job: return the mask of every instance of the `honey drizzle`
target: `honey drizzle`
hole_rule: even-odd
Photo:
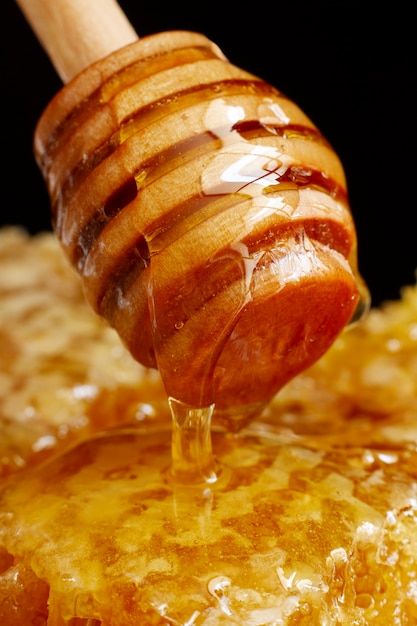
[[[184,484],[207,483],[213,483],[217,481],[218,473],[214,456],[212,451],[211,430],[211,420],[214,409],[214,404],[207,407],[192,407],[171,397],[168,399],[172,417],[171,474],[175,482]]]

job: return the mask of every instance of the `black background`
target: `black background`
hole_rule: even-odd
[[[416,76],[414,18],[411,3],[406,10],[400,3],[393,4],[342,2],[259,2],[242,5],[227,2],[173,3],[143,3],[125,0],[119,3],[140,36],[171,29],[184,29],[202,32],[216,42],[233,63],[270,82],[295,101],[316,124],[331,143],[343,162],[347,176],[351,207],[358,230],[360,271],[370,287],[374,306],[388,299],[396,299],[403,285],[414,284],[417,265],[416,229],[414,223],[416,211]],[[33,158],[32,141],[35,125],[45,106],[62,85],[59,79],[16,4],[10,0],[3,0],[0,6],[0,37],[2,181],[0,225],[20,224],[32,233],[50,229],[49,203],[43,181]]]

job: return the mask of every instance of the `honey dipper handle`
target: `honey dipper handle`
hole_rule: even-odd
[[[93,63],[128,44],[137,40],[138,36],[120,7],[115,0],[16,0],[25,17],[51,60],[57,72],[64,83],[70,81],[74,76]]]

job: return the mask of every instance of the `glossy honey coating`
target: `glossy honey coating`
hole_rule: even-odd
[[[347,198],[345,175],[339,160],[319,131],[294,103],[264,81],[230,64],[215,44],[199,34],[180,31],[148,36],[86,69],[58,94],[39,121],[35,141],[37,159],[49,187],[55,228],[69,258],[81,275],[86,296],[93,308],[113,326],[138,362],[160,369],[168,395],[193,406],[204,406],[215,402],[219,408],[267,402],[284,384],[322,355],[353,316],[360,300],[360,279],[356,271],[356,236]]]

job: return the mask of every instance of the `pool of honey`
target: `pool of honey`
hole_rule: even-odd
[[[287,432],[256,425],[238,435],[214,430],[213,447],[219,470],[216,483],[181,484],[173,479],[171,469],[171,429],[142,429],[138,427],[115,429],[82,442],[37,467],[8,481],[1,494],[1,544],[4,548],[3,560],[14,574],[13,582],[31,580],[16,601],[32,610],[30,624],[127,626],[135,624],[181,625],[244,624],[253,625],[300,624],[383,624],[382,617],[395,611],[417,619],[417,607],[409,593],[414,589],[412,536],[417,538],[417,520],[411,503],[417,496],[416,484],[410,484],[402,470],[417,460],[409,451],[369,451],[368,468],[363,467],[363,450],[322,450]],[[15,623],[5,616],[4,626]]]

